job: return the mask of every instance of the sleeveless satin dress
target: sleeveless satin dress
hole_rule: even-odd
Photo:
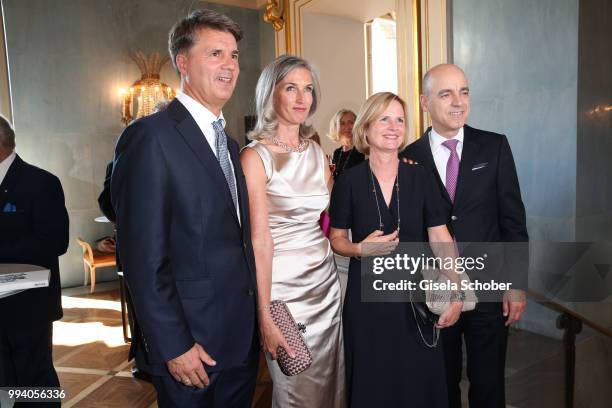
[[[345,379],[341,316],[341,289],[338,274],[330,244],[319,225],[320,213],[328,207],[329,198],[324,169],[327,163],[324,153],[318,144],[311,141],[303,152],[273,152],[260,142],[254,141],[247,146],[257,152],[263,163],[267,178],[267,200],[270,230],[274,243],[272,275],[271,300],[284,300],[296,322],[307,326],[303,336],[313,355],[313,363],[307,370],[295,376],[285,376],[280,370],[277,363],[266,356],[269,371],[273,381],[273,407],[345,407]]]

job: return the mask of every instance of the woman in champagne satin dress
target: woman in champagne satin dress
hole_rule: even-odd
[[[249,135],[254,141],[243,150],[241,157],[249,192],[252,233],[257,270],[260,340],[265,351],[269,370],[273,381],[273,407],[345,407],[343,350],[341,316],[341,289],[331,247],[318,224],[321,212],[327,208],[330,194],[331,178],[325,155],[319,145],[308,140],[315,130],[303,123],[315,112],[319,92],[317,79],[308,62],[298,57],[281,56],[265,68],[258,82],[256,91],[257,125]],[[271,300],[285,301],[297,324],[305,326],[304,339],[312,352],[313,362],[309,368],[295,376],[284,376],[274,359],[280,346],[291,356],[293,352],[270,316],[269,305]]]

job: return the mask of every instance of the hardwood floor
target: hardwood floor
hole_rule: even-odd
[[[61,385],[67,391],[67,397],[63,402],[62,407],[105,408],[125,407],[136,408],[157,407],[155,389],[150,383],[133,378],[130,371],[134,363],[127,361],[129,346],[123,340],[118,283],[110,282],[97,285],[95,294],[88,294],[89,288],[72,288],[63,291],[64,318],[54,324],[54,361]],[[267,408],[271,406],[272,384],[266,368],[265,359],[261,356],[259,373],[252,408]]]

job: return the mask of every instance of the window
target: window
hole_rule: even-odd
[[[397,77],[397,55],[396,24],[395,18],[393,14],[388,14],[366,23],[365,29],[367,52],[366,51],[368,84],[367,88],[368,96],[378,92],[387,91],[392,92],[397,94],[398,90]]]

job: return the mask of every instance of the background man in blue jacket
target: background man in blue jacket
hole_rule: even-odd
[[[59,380],[53,365],[52,352],[53,321],[61,319],[62,315],[60,279],[58,257],[66,252],[68,247],[69,223],[62,186],[58,178],[50,173],[24,162],[15,152],[15,133],[6,119],[0,116],[0,263],[31,264],[41,266],[50,270],[49,287],[31,289],[0,299],[0,387],[10,386],[31,387],[59,387]],[[59,403],[49,403],[44,406],[59,406]]]

